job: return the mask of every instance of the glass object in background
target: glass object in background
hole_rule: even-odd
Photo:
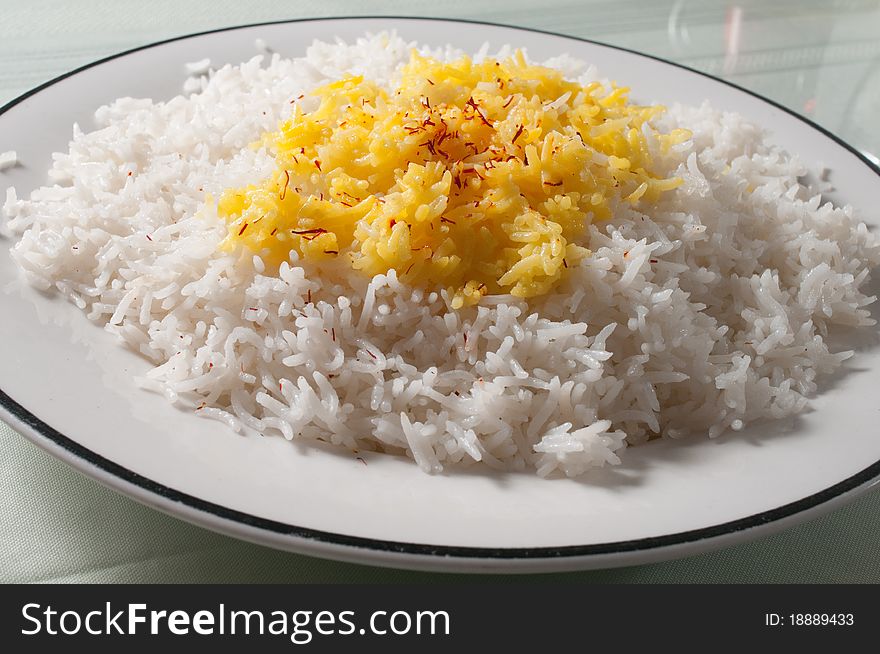
[[[862,0],[760,2],[756,0],[734,2],[703,2],[696,0],[679,0],[670,7],[667,29],[671,58],[691,67],[731,81],[772,99],[814,120],[870,156],[880,151],[880,133],[870,127],[880,107],[880,1]]]

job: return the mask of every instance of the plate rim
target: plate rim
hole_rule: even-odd
[[[353,562],[417,569],[468,572],[523,572],[575,570],[646,563],[707,551],[777,531],[825,513],[861,495],[880,482],[880,460],[840,482],[798,500],[735,520],[685,531],[635,539],[585,545],[521,547],[485,547],[423,544],[349,535],[303,527],[249,514],[176,490],[111,461],[60,432],[17,403],[0,386],[0,418],[46,452],[111,489],[172,516],[224,534],[281,549]],[[591,39],[546,30],[473,19],[455,19],[433,16],[360,15],[286,19],[229,26],[181,35],[131,48],[96,60],[62,74],[27,91],[0,107],[0,118],[12,108],[45,89],[89,69],[133,53],[200,36],[265,26],[297,23],[371,20],[422,21],[489,26],[551,36],[630,53],[702,76],[757,99],[808,125],[853,155],[880,178],[880,168],[855,148],[827,129],[779,103],[729,81],[661,57]]]

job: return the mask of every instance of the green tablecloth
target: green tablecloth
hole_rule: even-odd
[[[585,37],[656,54],[729,79],[806,114],[865,152],[880,152],[880,133],[874,120],[880,110],[880,3],[872,0],[830,2],[740,2],[572,0],[489,0],[345,2],[340,0],[175,2],[168,0],[135,3],[106,0],[87,2],[2,0],[0,10],[0,104],[61,73],[117,51],[169,37],[231,25],[301,17],[382,14],[470,18],[543,29]],[[213,533],[156,512],[103,487],[39,450],[0,422],[0,582],[401,582],[451,580],[460,577],[350,565],[274,551]],[[777,535],[727,549],[673,562],[610,570],[531,577],[604,582],[880,582],[880,559],[874,554],[880,531],[880,494],[875,490],[845,508]]]

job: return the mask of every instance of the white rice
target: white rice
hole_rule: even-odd
[[[210,70],[210,65],[211,63],[210,58],[205,58],[198,61],[185,63],[185,71],[190,75],[206,75]]]
[[[18,162],[18,157],[16,151],[12,150],[0,152],[0,171],[6,170],[16,166]]]
[[[366,280],[345,266],[318,271],[293,257],[275,276],[253,254],[218,252],[226,227],[204,204],[205,194],[260,180],[274,169],[270,154],[246,147],[289,112],[289,99],[324,81],[351,72],[390,83],[412,45],[393,35],[378,35],[351,43],[314,43],[303,60],[258,57],[189,82],[194,94],[164,102],[124,98],[96,111],[97,130],[85,134],[76,125],[69,152],[55,154],[49,185],[20,200],[10,188],[4,210],[19,241],[11,254],[30,282],[43,289],[56,289],[155,365],[142,384],[234,429],[409,455],[426,471],[479,462],[495,468],[579,475],[593,467],[619,463],[621,449],[659,434],[675,437],[694,432],[715,436],[762,418],[780,418],[802,410],[820,375],[835,370],[852,352],[830,352],[824,338],[832,325],[871,325],[863,288],[870,268],[880,263],[880,244],[848,207],[835,208],[799,182],[805,166],[766,142],[763,132],[739,116],[708,107],[674,107],[658,122],[692,129],[694,138],[657,162],[665,172],[682,176],[685,184],[645,216],[627,205],[618,207],[614,220],[591,226],[585,244],[595,252],[552,293],[526,302],[509,296],[487,297],[480,307],[451,311],[446,294],[405,287],[392,272]],[[595,72],[567,57],[550,61],[573,78],[595,79]],[[201,76],[210,62],[195,62],[189,72]],[[455,56],[451,47],[434,56]]]

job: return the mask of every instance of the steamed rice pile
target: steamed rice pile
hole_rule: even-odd
[[[4,209],[10,229],[21,237],[12,254],[31,284],[58,291],[154,364],[142,385],[236,430],[327,441],[350,449],[405,453],[431,473],[453,463],[578,476],[593,467],[618,463],[621,449],[659,435],[674,437],[696,432],[714,436],[762,418],[781,418],[803,409],[819,374],[834,371],[852,352],[830,352],[824,337],[834,325],[871,326],[864,288],[871,268],[880,262],[880,244],[848,207],[835,208],[799,180],[807,171],[799,161],[767,143],[760,129],[738,116],[704,107],[674,107],[651,121],[663,133],[686,127],[694,136],[655,158],[658,176],[683,180],[676,190],[661,194],[648,206],[616,202],[607,221],[592,223],[577,245],[590,250],[547,293],[526,298],[495,292],[463,307],[445,290],[408,286],[392,270],[369,278],[341,262],[292,255],[277,268],[245,248],[223,248],[228,225],[205,196],[220,197],[226,189],[258,184],[272,175],[275,161],[266,148],[247,147],[290,115],[292,98],[345,75],[360,75],[390,89],[413,44],[383,34],[348,44],[315,43],[299,61],[260,57],[188,82],[197,92],[165,102],[124,98],[96,112],[97,130],[86,134],[76,127],[68,153],[56,153],[48,185],[21,200],[10,188]],[[583,84],[597,79],[596,72],[567,57],[544,62]],[[450,60],[462,53],[421,49],[422,53]]]

